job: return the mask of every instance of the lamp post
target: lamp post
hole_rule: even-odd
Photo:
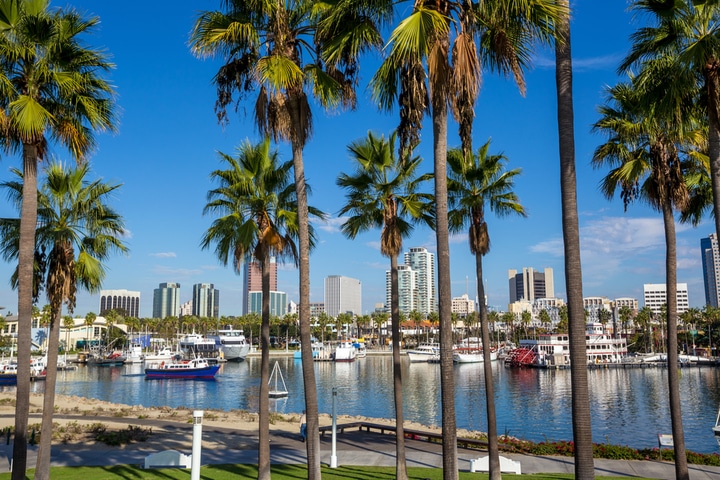
[[[203,410],[195,410],[193,413],[193,434],[191,460],[191,480],[200,480],[201,453],[202,422],[203,414]]]
[[[331,449],[330,468],[337,468],[338,464],[337,463],[336,440],[337,429],[336,416],[336,411],[335,406],[337,394],[337,387],[332,387],[332,428],[331,445]]]

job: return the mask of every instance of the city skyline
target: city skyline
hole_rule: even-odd
[[[200,241],[213,219],[202,213],[210,189],[215,188],[208,175],[220,166],[217,151],[231,154],[243,140],[260,141],[252,127],[251,104],[241,103],[237,112],[231,110],[225,128],[218,125],[215,113],[216,89],[211,83],[221,61],[194,59],[186,43],[199,8],[218,8],[212,2],[202,7],[188,0],[178,0],[170,13],[161,2],[144,4],[145,14],[166,20],[152,28],[120,3],[79,0],[69,2],[80,11],[101,17],[95,34],[82,40],[89,45],[108,50],[116,67],[109,79],[117,86],[120,123],[116,134],[99,134],[89,177],[124,184],[116,192],[112,206],[125,218],[129,255],[110,258],[103,289],[130,289],[141,293],[140,317],[151,317],[153,288],[167,280],[187,285],[211,281],[222,293],[221,316],[242,314],[244,281],[231,265],[221,265],[212,250],[200,250]],[[621,199],[606,200],[597,188],[606,172],[591,168],[593,150],[605,140],[591,130],[598,118],[597,107],[606,100],[605,87],[626,79],[615,72],[630,47],[629,36],[641,26],[625,8],[624,2],[581,2],[575,6],[572,19],[578,201],[582,256],[583,296],[641,297],[644,283],[664,283],[664,234],[661,216],[643,204],[632,204],[625,213]],[[555,270],[555,295],[565,299],[553,48],[538,49],[526,74],[527,92],[523,98],[513,82],[485,71],[472,138],[476,147],[491,139],[490,152],[506,154],[509,168],[522,168],[515,190],[529,217],[497,219],[488,211],[487,220],[492,249],[483,259],[488,304],[507,308],[507,269],[524,265]],[[310,302],[323,301],[325,277],[344,274],[363,282],[363,313],[373,311],[375,303],[385,303],[384,275],[391,262],[379,252],[380,230],[365,232],[352,241],[343,236],[337,212],[346,199],[334,182],[339,174],[355,169],[346,149],[349,143],[366,137],[369,130],[387,136],[398,125],[398,112],[379,113],[366,85],[380,62],[376,53],[362,59],[357,111],[325,113],[313,105],[314,133],[304,152],[307,181],[313,190],[308,203],[328,213],[328,221],[315,224],[317,247],[310,255]],[[688,283],[690,306],[703,307],[704,293],[700,240],[714,231],[713,223],[705,218],[697,228],[677,224],[678,282]],[[475,268],[465,232],[451,235],[451,297],[468,294],[475,299]],[[298,274],[292,262],[278,264],[278,291],[287,292],[289,300],[298,300]],[[8,284],[15,266],[2,262],[0,272],[0,305],[16,313],[18,297]],[[432,169],[432,127],[427,120],[416,154],[423,157],[422,172]],[[435,234],[425,227],[418,227],[403,245],[424,248],[435,254]],[[82,315],[99,307],[99,296],[79,291],[75,313]],[[3,157],[0,182],[10,178],[9,168],[21,166],[19,155]],[[455,123],[449,123],[449,147],[459,146]],[[18,216],[7,202],[0,202],[0,217]],[[289,146],[277,145],[283,162],[292,159]],[[70,159],[66,152],[53,147],[49,153],[64,162]]]

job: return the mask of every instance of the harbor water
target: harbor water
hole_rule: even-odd
[[[141,365],[114,367],[81,366],[77,370],[59,372],[57,393],[91,398],[129,405],[184,407],[195,409],[209,409],[258,411],[260,357],[250,357],[241,363],[225,363],[214,381],[173,380],[145,380]],[[593,438],[595,442],[646,448],[658,447],[658,434],[671,434],[667,389],[667,369],[655,368],[617,368],[589,370],[589,377]],[[493,362],[498,432],[533,441],[568,440],[572,438],[571,409],[571,379],[569,370],[519,369],[505,368],[501,362]],[[336,408],[337,414],[375,418],[394,418],[391,356],[370,356],[351,363],[315,362],[320,413],[332,412],[332,389],[337,387]],[[712,432],[720,402],[720,369],[713,367],[690,367],[681,369],[680,382],[686,449],[703,453],[720,453],[720,448]],[[440,378],[438,364],[411,363],[403,357],[404,412],[405,420],[431,426],[441,426]],[[486,432],[484,380],[482,364],[455,365],[457,428]],[[297,413],[304,409],[301,362],[290,357],[271,357],[271,367],[278,361],[289,393],[287,398],[269,400],[272,410],[281,413]],[[43,382],[37,382],[31,387],[40,394],[43,389]]]

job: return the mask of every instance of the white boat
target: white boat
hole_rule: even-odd
[[[269,393],[268,391],[269,398],[280,398],[287,397],[288,393],[278,362],[276,361],[273,368],[268,384],[269,384]]]
[[[136,364],[144,362],[144,355],[142,349],[142,345],[137,343],[133,343],[130,347],[125,353],[125,358],[126,356],[125,363],[128,364]]]
[[[214,340],[217,348],[219,349],[221,357],[228,361],[243,361],[249,352],[251,348],[244,335],[243,330],[238,330],[229,326],[223,329],[219,329],[215,334],[208,335],[208,339]]]
[[[206,359],[200,358],[195,358],[190,360],[180,361],[161,362],[159,365],[145,368],[145,377],[149,379],[170,379],[174,378],[189,379],[213,379],[217,373],[220,367],[219,365],[209,365]]]
[[[716,423],[712,430],[715,436],[719,437],[718,440],[720,444],[720,409],[719,407],[716,422]]]
[[[356,360],[357,356],[357,350],[351,342],[347,341],[342,341],[336,346],[334,360],[337,362],[351,362]]]
[[[484,362],[484,354],[482,348],[472,347],[456,347],[453,351],[453,362],[458,364],[471,363],[480,363]],[[491,362],[497,360],[497,352],[491,350],[490,355]]]
[[[417,348],[407,351],[407,355],[411,363],[427,362],[432,360],[434,356],[435,357],[439,358],[440,351],[440,347],[438,343],[422,343]]]
[[[186,357],[193,358],[198,357],[211,358],[215,358],[219,355],[220,349],[220,345],[216,344],[216,340],[197,333],[189,333],[180,338],[179,343],[179,349],[183,352]]]
[[[164,361],[166,362],[172,360],[174,356],[182,355],[178,352],[173,352],[170,348],[166,347],[152,354],[146,354],[144,357],[144,361],[147,363],[159,363]]]

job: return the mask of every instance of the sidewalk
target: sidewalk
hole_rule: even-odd
[[[187,454],[191,454],[192,430],[190,425],[155,421],[156,426],[172,432],[172,440],[153,443],[152,436],[149,441],[118,447],[101,445],[85,446],[77,444],[69,445],[52,445],[52,466],[104,466],[118,464],[142,465],[147,455],[165,450],[174,449]],[[395,462],[395,443],[393,435],[353,430],[338,433],[336,440],[336,453],[338,466],[351,465],[393,466]],[[257,464],[257,432],[243,432],[229,428],[211,427],[203,430],[202,464]],[[595,474],[620,477],[641,477],[661,479],[675,478],[674,464],[660,461],[634,461],[595,459]],[[282,431],[271,431],[271,461],[275,464],[300,464],[306,462],[305,444],[300,442],[297,435]],[[504,456],[520,462],[523,474],[544,473],[574,473],[574,462],[572,457],[562,457],[503,454]],[[441,468],[442,464],[441,445],[422,441],[406,439],[407,466]],[[717,480],[720,476],[720,467],[690,465],[690,480]],[[470,460],[484,456],[486,452],[458,449],[458,464],[461,471],[470,471]],[[9,460],[12,455],[12,445],[2,444],[0,448],[0,473],[9,471]],[[321,437],[322,462],[329,465],[332,447],[330,434]],[[30,447],[28,454],[28,467],[34,468],[38,447]]]

